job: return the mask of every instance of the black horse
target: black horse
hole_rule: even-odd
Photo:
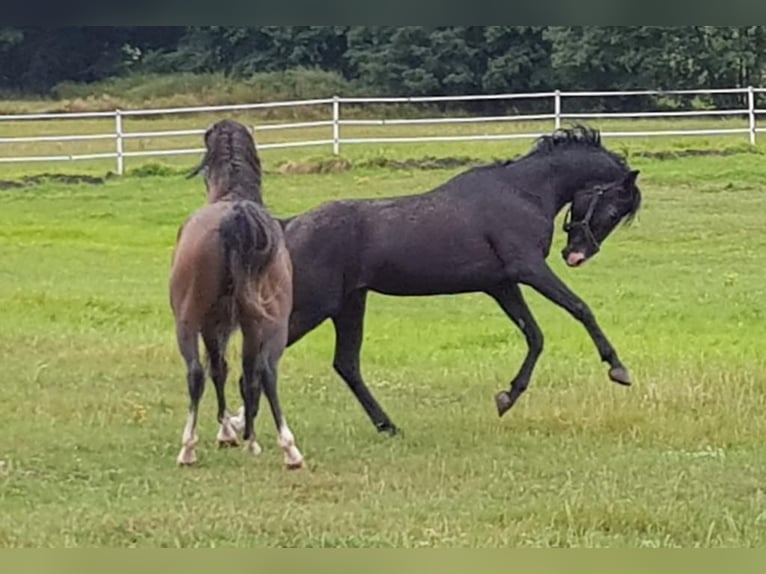
[[[360,373],[360,356],[367,291],[399,296],[414,296],[483,292],[492,297],[526,337],[528,352],[509,389],[495,395],[499,416],[510,409],[527,387],[543,345],[543,335],[523,297],[519,285],[526,284],[566,310],[586,327],[603,361],[610,364],[609,377],[619,384],[630,385],[630,376],[587,305],[558,278],[546,263],[552,240],[555,218],[562,208],[571,203],[565,226],[569,241],[562,254],[569,266],[578,266],[597,253],[602,242],[621,221],[630,221],[640,207],[641,195],[635,181],[639,172],[631,170],[622,158],[602,147],[599,131],[580,126],[541,137],[530,152],[516,160],[474,168],[460,174],[430,192],[388,199],[332,201],[298,216],[282,220],[294,270],[294,299],[290,322],[288,346],[329,318],[333,320],[336,336],[334,366],[379,430],[394,434],[398,430],[370,392]]]

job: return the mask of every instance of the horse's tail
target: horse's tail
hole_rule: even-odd
[[[240,309],[243,305],[252,306],[261,317],[272,318],[268,310],[271,295],[264,293],[262,278],[267,267],[273,261],[282,241],[281,227],[270,215],[263,206],[251,201],[238,201],[233,203],[230,212],[220,221],[219,232],[222,241],[227,289],[234,297],[235,303]]]

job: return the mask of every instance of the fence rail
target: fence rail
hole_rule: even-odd
[[[339,154],[342,145],[383,143],[493,141],[539,137],[543,132],[512,132],[497,134],[364,137],[342,137],[342,127],[347,126],[386,126],[508,123],[521,121],[552,122],[551,128],[559,128],[564,120],[603,119],[646,119],[739,116],[744,120],[741,128],[675,129],[619,131],[602,130],[603,137],[634,137],[747,134],[750,143],[755,145],[758,133],[766,130],[757,126],[757,116],[766,114],[766,109],[756,107],[756,95],[766,93],[766,88],[751,87],[702,90],[648,90],[569,92],[562,91],[454,96],[380,97],[341,97],[229,105],[200,106],[196,107],[119,110],[95,112],[0,115],[0,147],[28,143],[63,143],[102,140],[114,140],[114,151],[99,153],[60,153],[53,155],[0,155],[0,163],[44,162],[115,159],[117,174],[124,174],[126,158],[176,156],[201,153],[205,150],[197,146],[177,149],[125,151],[125,141],[141,139],[158,139],[205,134],[205,128],[146,131],[125,131],[124,125],[125,118],[242,111],[327,106],[328,119],[324,120],[265,124],[253,127],[255,132],[300,129],[331,128],[326,138],[258,144],[259,149],[273,149],[318,146],[331,146],[334,154]],[[486,116],[377,119],[342,119],[342,105],[404,104],[489,101],[540,100],[549,102],[551,113],[510,114]],[[625,112],[563,112],[564,99],[601,98],[636,96],[719,95],[743,95],[747,107],[721,109]],[[100,119],[109,119],[114,122],[114,130],[108,133],[65,135],[31,135],[7,137],[2,134],[3,122]]]

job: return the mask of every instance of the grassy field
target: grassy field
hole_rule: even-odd
[[[586,299],[635,377],[633,388],[612,385],[584,329],[562,311],[530,292],[530,301],[546,336],[546,348],[527,395],[502,420],[496,416],[493,397],[516,371],[526,349],[522,338],[489,299],[478,295],[416,299],[371,297],[363,357],[365,374],[382,404],[406,434],[397,438],[379,437],[331,367],[332,331],[326,324],[286,352],[280,382],[284,407],[308,463],[306,472],[284,472],[272,422],[265,411],[257,423],[264,454],[253,460],[240,451],[215,449],[214,392],[209,384],[202,406],[200,466],[179,470],[175,465],[187,402],[182,363],[176,351],[166,286],[170,254],[178,224],[203,201],[202,182],[175,177],[125,177],[94,186],[49,184],[0,191],[0,421],[0,546],[760,546],[766,543],[766,372],[763,262],[766,164],[758,154],[660,160],[635,157],[630,164],[641,169],[645,206],[637,223],[610,238],[599,256],[582,269],[569,270],[553,255],[553,266]],[[427,190],[458,171],[355,169],[337,174],[269,175],[264,192],[275,214],[296,213],[331,198],[392,195]],[[472,155],[474,150],[458,144],[439,148],[444,155]],[[486,143],[480,152],[490,158],[508,149]],[[553,253],[558,253],[564,239],[558,231]],[[279,158],[264,154],[267,169]],[[228,397],[239,400],[233,379]]]

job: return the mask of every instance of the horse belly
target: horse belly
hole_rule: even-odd
[[[497,283],[502,276],[502,269],[496,260],[481,253],[465,254],[449,254],[423,253],[418,257],[417,249],[411,256],[393,258],[389,257],[378,265],[367,286],[374,291],[391,295],[432,295],[482,291]]]

